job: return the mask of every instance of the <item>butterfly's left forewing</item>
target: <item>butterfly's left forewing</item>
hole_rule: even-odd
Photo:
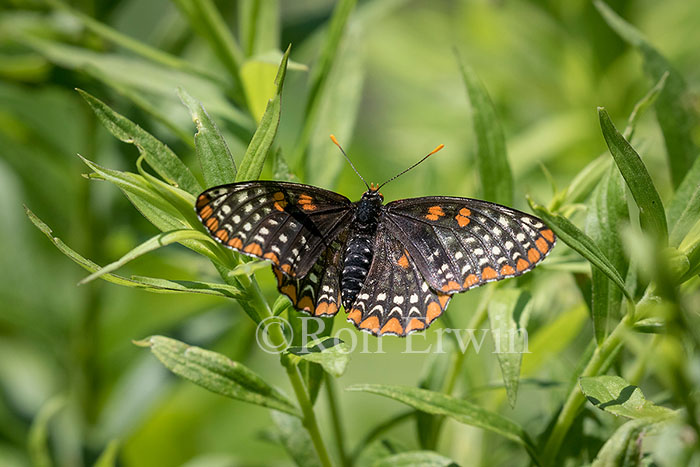
[[[196,204],[197,214],[211,235],[222,244],[248,255],[270,260],[273,265],[291,277],[305,277],[318,259],[350,222],[352,205],[347,198],[337,193],[306,185],[273,181],[254,181],[237,183],[211,188],[199,195]]]
[[[531,215],[497,204],[474,199],[446,197],[424,197],[394,201],[387,205],[382,222],[386,223],[414,259],[418,268],[429,284],[436,290],[450,294],[467,290],[488,282],[520,275],[530,270],[550,252],[556,240],[554,233],[539,219]]]

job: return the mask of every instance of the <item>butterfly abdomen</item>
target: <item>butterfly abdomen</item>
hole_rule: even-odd
[[[341,299],[347,310],[355,300],[367,277],[374,253],[374,245],[377,227],[379,223],[383,198],[378,192],[368,191],[356,205],[356,209],[352,225],[353,225],[346,247],[341,278]]]

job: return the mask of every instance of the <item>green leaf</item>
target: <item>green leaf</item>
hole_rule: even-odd
[[[412,387],[382,385],[376,384],[359,384],[345,388],[350,391],[362,391],[384,396],[401,402],[421,411],[436,415],[443,415],[464,424],[481,428],[493,432],[524,446],[530,456],[537,462],[535,450],[531,440],[522,427],[515,422],[500,415],[482,408],[467,401],[458,399],[441,393]]]
[[[542,206],[535,203],[532,199],[528,197],[528,201],[533,210],[547,223],[561,240],[608,276],[620,289],[627,298],[632,300],[632,296],[625,288],[624,282],[619,273],[594,242],[574,224],[566,218],[558,214],[554,214],[550,212]]]
[[[264,114],[266,108],[271,96],[275,96],[276,87],[274,82],[278,69],[278,65],[252,59],[245,62],[241,69],[241,77],[245,90],[251,113],[256,121],[260,122]]]
[[[192,194],[197,194],[201,191],[201,187],[195,177],[175,153],[153,136],[125,117],[115,112],[101,101],[84,91],[77,90],[90,106],[107,130],[123,142],[134,144],[147,161],[160,176],[170,183],[180,187]]]
[[[285,356],[291,363],[296,365],[303,360],[318,364],[328,373],[335,377],[343,376],[350,358],[350,347],[341,340],[336,338],[327,337],[310,343],[305,347],[291,347],[285,351]]]
[[[244,298],[244,294],[241,290],[229,285],[214,283],[194,281],[172,281],[164,279],[136,276],[129,278],[107,273],[99,277],[105,281],[124,286],[144,289],[151,292],[162,293],[194,293],[212,295],[236,299]],[[99,265],[85,258],[66,245],[60,238],[54,237],[50,228],[29,209],[25,208],[26,214],[34,225],[48,237],[59,250],[77,264],[90,272],[94,272],[100,269]]]
[[[117,463],[117,458],[120,446],[120,442],[117,440],[111,440],[106,447],[94,464],[94,467],[116,467]]]
[[[552,209],[556,209],[562,204],[573,204],[583,202],[594,189],[611,165],[610,159],[605,155],[601,155],[585,166],[574,178],[563,193],[554,200],[552,204]]]
[[[662,318],[651,317],[639,320],[634,323],[633,328],[636,332],[655,334],[662,334],[667,331],[666,320]]]
[[[277,86],[275,95],[270,100],[267,105],[265,112],[257,129],[248,147],[241,163],[237,176],[236,181],[241,181],[254,180],[258,179],[262,170],[265,160],[274,140],[279,125],[281,102],[281,97],[287,66],[288,59],[291,48],[291,46],[287,48],[280,65],[275,82]]]
[[[665,73],[669,73],[666,84],[655,103],[657,118],[663,133],[671,172],[671,176],[674,187],[679,185],[695,160],[698,154],[698,149],[693,140],[693,136],[698,120],[697,112],[693,107],[692,101],[688,98],[690,92],[683,78],[659,52],[644,38],[642,34],[618,15],[604,2],[597,0],[594,4],[606,22],[620,37],[631,45],[637,48],[643,57],[645,70],[652,80],[659,81]]]
[[[66,406],[67,402],[63,396],[57,396],[48,400],[40,409],[33,421],[29,430],[27,442],[28,453],[34,467],[51,467],[53,464],[49,444],[49,424],[59,411],[60,411]]]
[[[619,227],[629,219],[623,179],[616,168],[610,167],[593,194],[586,224],[586,232],[610,261],[615,268],[623,277],[626,273],[627,267]],[[596,268],[592,268],[592,312],[594,331],[596,342],[600,345],[607,334],[609,319],[616,318],[619,313],[622,297],[619,289],[615,287],[604,273]]]
[[[665,72],[659,79],[655,85],[637,102],[628,118],[627,124],[623,133],[624,138],[630,141],[634,135],[638,121],[650,106],[655,103],[658,96],[664,89],[669,73]]]
[[[623,136],[618,132],[604,108],[598,108],[601,126],[606,142],[615,161],[631,192],[640,211],[640,222],[643,229],[653,235],[663,243],[667,244],[668,232],[664,208],[659,195],[647,170],[640,157]]]
[[[299,418],[277,411],[271,411],[271,417],[277,429],[274,432],[276,439],[285,449],[298,467],[315,467],[321,465],[308,432],[303,426]]]
[[[328,187],[334,187],[340,174],[346,163],[338,150],[329,138],[329,134],[334,134],[339,140],[349,143],[354,130],[357,116],[362,98],[365,70],[363,62],[362,28],[354,22],[348,29],[346,36],[338,50],[335,64],[330,71],[322,98],[318,104],[318,117],[311,136],[306,157],[305,178],[306,183]]]
[[[634,419],[650,419],[656,421],[665,420],[677,416],[677,412],[667,408],[659,406],[645,399],[641,390],[636,386],[631,385],[624,379],[618,376],[603,375],[592,377],[580,377],[579,384],[582,392],[593,405],[604,411]]]
[[[413,466],[430,467],[456,467],[459,465],[452,460],[433,451],[414,451],[397,454],[383,458],[372,464],[372,467]]]
[[[280,9],[279,0],[243,0],[238,3],[238,16],[239,20],[238,24],[241,47],[245,55],[249,57],[275,48],[280,42]]]
[[[700,157],[698,157],[689,171],[677,189],[667,209],[668,222],[671,228],[669,239],[669,245],[675,247],[680,245],[683,240],[700,217]]]
[[[645,429],[649,426],[649,422],[645,420],[631,420],[619,427],[603,446],[596,456],[590,467],[641,467],[642,452],[641,447],[641,439]]]
[[[488,306],[488,312],[491,329],[496,347],[495,351],[500,367],[510,406],[515,407],[520,376],[520,369],[525,343],[525,339],[514,317],[521,315],[530,298],[528,294],[524,294],[521,289],[499,289],[493,295]]]
[[[201,104],[186,92],[183,88],[178,88],[178,94],[183,103],[189,108],[192,118],[197,128],[197,132],[194,137],[197,156],[201,165],[205,183],[207,187],[221,185],[234,182],[236,178],[236,166],[232,155],[223,137],[212,119]]]
[[[317,63],[312,67],[309,79],[309,91],[307,95],[305,110],[305,120],[294,150],[292,161],[297,169],[306,169],[306,159],[308,146],[315,128],[319,121],[319,107],[325,94],[325,89],[331,71],[338,58],[338,51],[349,18],[358,0],[341,0],[336,3],[328,28]]]
[[[182,229],[161,233],[155,236],[133,249],[118,260],[107,265],[80,281],[78,285],[83,285],[105,274],[116,270],[131,261],[145,254],[170,244],[181,242],[184,240],[200,240],[204,242],[213,242],[212,238],[200,231],[188,229]]]
[[[228,72],[233,85],[233,97],[240,105],[245,105],[245,98],[242,92],[243,88],[240,75],[240,66],[243,60],[243,55],[225,20],[220,13],[212,0],[176,0],[175,3],[187,17],[193,29],[208,42],[216,56]]]
[[[149,347],[155,356],[169,369],[174,373],[212,392],[228,397],[284,412],[299,417],[298,411],[284,395],[268,384],[255,373],[240,363],[233,361],[222,355],[211,351],[188,345],[182,342],[162,336],[152,336],[135,344],[145,347]]]
[[[476,140],[476,161],[482,188],[483,198],[489,201],[507,205],[513,204],[513,178],[511,168],[507,156],[504,134],[497,116],[495,107],[483,85],[474,71],[468,65],[461,63],[461,70],[471,106],[473,130]]]

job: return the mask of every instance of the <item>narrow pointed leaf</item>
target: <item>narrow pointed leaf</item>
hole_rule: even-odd
[[[675,193],[667,209],[668,222],[671,230],[669,238],[669,242],[670,246],[677,247],[691,230],[700,217],[700,157],[698,157],[678,188]]]
[[[223,137],[212,119],[201,104],[186,92],[183,88],[178,88],[178,94],[180,98],[190,111],[193,120],[197,128],[197,132],[194,137],[196,151],[202,170],[206,187],[210,187],[234,182],[236,177],[236,166],[232,155]]]
[[[500,367],[510,407],[515,407],[520,376],[520,369],[524,347],[524,337],[515,319],[515,315],[520,315],[529,301],[529,295],[518,289],[502,289],[496,291],[489,302],[488,311],[492,333],[497,346],[495,351]]]
[[[294,363],[304,360],[310,362],[318,364],[328,373],[335,377],[343,376],[350,358],[350,347],[340,339],[328,337],[315,342],[311,342],[307,347],[290,347],[285,353],[285,358]]]
[[[155,236],[138,246],[126,254],[120,259],[101,268],[97,271],[80,281],[79,285],[85,284],[99,277],[104,274],[112,272],[138,257],[167,245],[193,239],[199,240],[204,242],[211,241],[211,237],[197,230],[185,229],[161,233]]]
[[[606,142],[615,161],[631,192],[640,211],[640,222],[644,230],[655,236],[664,244],[667,242],[668,232],[663,204],[644,163],[636,152],[623,136],[618,132],[604,108],[599,108],[599,114],[601,126]]]
[[[124,142],[134,144],[157,173],[167,181],[193,194],[197,194],[202,190],[199,183],[191,172],[172,150],[149,133],[125,117],[115,112],[103,102],[82,90],[77,90],[91,107],[104,126],[117,138]]]
[[[32,424],[29,430],[27,443],[28,453],[34,467],[52,467],[53,463],[49,443],[49,424],[59,411],[60,411],[66,406],[67,402],[64,397],[58,396],[50,399],[41,407]]]
[[[603,375],[592,377],[583,377],[578,380],[582,392],[595,407],[615,415],[619,415],[634,419],[649,419],[657,421],[665,420],[676,416],[677,412],[667,408],[656,405],[645,398],[641,390],[636,386],[630,384],[624,379],[618,376]]]
[[[605,255],[621,276],[626,275],[627,265],[620,235],[620,227],[629,219],[623,179],[616,168],[610,167],[593,194],[586,224],[586,232]],[[594,268],[592,272],[592,312],[594,331],[596,342],[600,345],[607,334],[608,320],[618,316],[622,297],[620,291],[600,269]]]
[[[119,440],[111,440],[95,462],[93,467],[117,467],[117,457],[119,452],[120,444]]]
[[[176,340],[161,336],[153,336],[136,343],[142,346],[149,347],[155,356],[169,369],[174,373],[212,392],[231,398],[274,409],[293,415],[298,416],[298,411],[284,395],[268,384],[258,375],[243,365],[217,353],[189,345]]]
[[[281,62],[276,79],[277,90],[275,94],[269,102],[259,125],[247,149],[239,168],[236,180],[241,181],[254,180],[258,179],[262,170],[265,160],[274,140],[279,124],[281,104],[281,94],[286,73],[288,59],[291,48],[291,45],[286,51]]]
[[[383,385],[377,384],[360,384],[347,387],[348,391],[362,391],[387,397],[399,401],[416,409],[430,414],[447,416],[461,423],[480,428],[496,433],[524,446],[531,456],[536,459],[534,447],[528,435],[521,426],[515,422],[500,415],[482,408],[467,401],[459,399],[437,392],[411,387]]]
[[[372,464],[372,467],[392,467],[396,466],[401,467],[421,466],[422,467],[455,467],[459,465],[454,461],[433,451],[414,451],[412,452],[406,452],[397,454],[383,458]]]
[[[626,289],[623,279],[607,257],[600,250],[593,240],[589,237],[570,221],[561,215],[552,213],[542,206],[535,203],[532,199],[528,198],[531,207],[552,229],[561,240],[608,276],[620,289],[627,298],[631,300],[631,295]]]
[[[663,133],[671,172],[671,176],[674,186],[678,186],[698,155],[698,148],[693,141],[693,133],[698,121],[698,113],[693,107],[692,100],[688,98],[690,91],[683,77],[679,74],[662,54],[652,46],[640,32],[618,15],[604,2],[596,0],[594,4],[608,25],[624,40],[639,50],[644,60],[644,70],[653,81],[659,81],[665,73],[669,73],[666,83],[663,90],[656,100],[655,105],[658,121]]]
[[[512,204],[513,192],[513,178],[511,168],[507,158],[505,139],[495,107],[483,85],[474,71],[467,64],[461,64],[462,75],[467,91],[472,111],[472,121],[473,129],[476,140],[476,160],[484,199],[506,205]]]
[[[316,467],[321,465],[308,432],[303,426],[299,418],[291,416],[286,413],[275,411],[271,411],[271,417],[276,428],[273,432],[277,442],[282,445],[298,467]]]

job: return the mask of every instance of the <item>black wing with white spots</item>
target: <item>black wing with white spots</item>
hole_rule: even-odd
[[[347,226],[351,219],[352,203],[345,197],[339,194],[308,185],[273,181],[257,181],[230,184],[208,189],[197,197],[196,210],[199,218],[213,237],[226,246],[248,255],[270,260],[273,265],[291,277],[305,277],[321,255]]]
[[[436,290],[450,294],[467,290],[489,282],[520,275],[532,269],[550,252],[556,240],[552,231],[539,219],[531,215],[500,205],[475,199],[444,197],[424,197],[394,201],[386,205],[383,223],[387,224],[415,261],[418,268],[430,286]]]
[[[429,286],[416,264],[412,256],[404,247],[401,242],[387,231],[388,225],[380,224],[377,230],[374,255],[367,277],[348,314],[348,321],[353,323],[360,329],[376,335],[391,335],[404,336],[409,333],[426,329],[446,308],[451,296],[435,290]]]

